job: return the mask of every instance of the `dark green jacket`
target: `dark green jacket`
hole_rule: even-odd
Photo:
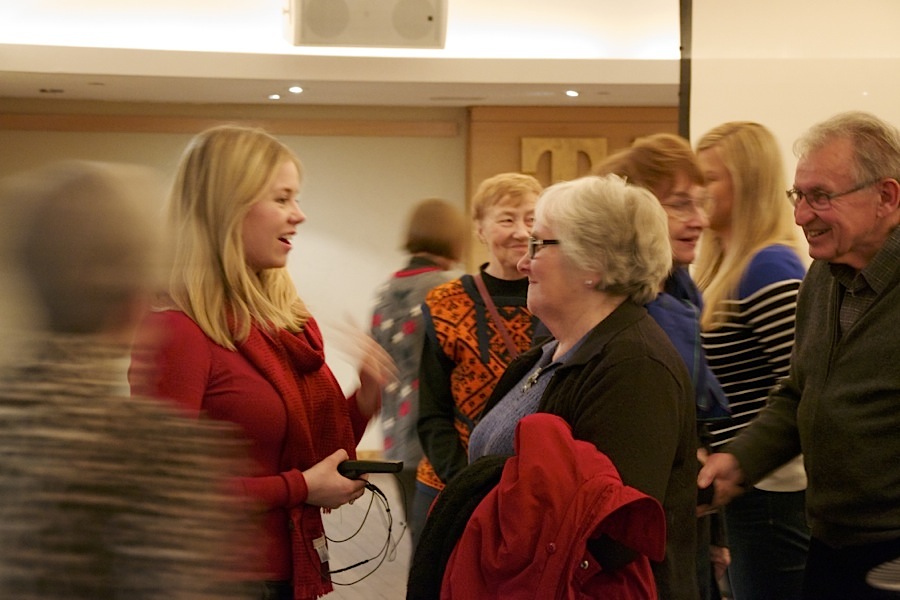
[[[753,424],[725,448],[737,458],[751,484],[802,450],[808,478],[806,505],[812,536],[832,546],[867,543],[900,538],[900,350],[900,228],[896,229],[863,272],[877,294],[873,303],[844,335],[839,335],[839,297],[841,287],[827,262],[814,261],[801,287],[797,307],[795,343],[789,376],[769,395],[768,405]]]

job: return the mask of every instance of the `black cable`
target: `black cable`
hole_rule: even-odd
[[[358,535],[367,521],[376,497],[380,503],[386,516],[387,536],[384,543],[375,555],[348,566],[322,573],[323,577],[330,578],[333,585],[340,586],[346,586],[353,585],[365,579],[374,573],[384,562],[390,553],[395,555],[398,542],[402,537],[395,541],[392,536],[393,518],[391,513],[389,500],[384,492],[373,483],[367,482],[365,487],[371,494],[369,504],[363,516],[362,522],[356,530],[349,537],[339,540],[335,540],[325,537],[328,541],[335,544],[347,542]],[[380,559],[373,569],[352,582],[339,582],[330,577],[359,567],[379,558]],[[402,532],[406,530],[406,524]]]

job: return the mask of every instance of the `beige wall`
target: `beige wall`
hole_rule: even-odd
[[[299,291],[329,336],[333,324],[351,320],[368,327],[373,294],[378,285],[404,264],[405,256],[399,249],[402,224],[411,205],[425,197],[443,197],[465,207],[465,111],[461,109],[423,110],[311,110],[281,115],[265,108],[255,111],[246,107],[231,114],[224,112],[221,120],[249,119],[268,128],[297,152],[306,170],[300,201],[308,219],[300,229],[288,264]],[[213,123],[216,109],[192,107],[62,105],[19,104],[0,100],[0,177],[43,164],[48,161],[71,158],[132,162],[156,168],[167,178],[172,177],[180,155],[193,133]],[[354,364],[330,346],[327,359],[345,388],[354,388],[357,382]],[[376,426],[363,441],[362,448],[381,447],[380,431]],[[64,131],[9,130],[14,116],[19,128],[55,127]],[[60,119],[51,113],[63,107],[69,110],[68,117]],[[98,122],[93,114],[99,111],[106,116]],[[297,135],[305,129],[317,135]]]
[[[469,145],[467,175],[469,200],[483,180],[498,173],[516,171],[533,174],[545,187],[557,181],[589,174],[593,159],[599,161],[609,153],[628,146],[638,137],[659,132],[677,133],[678,108],[672,107],[485,107],[469,108]],[[488,258],[485,247],[473,236],[467,270],[473,271]],[[536,151],[527,154],[533,161],[525,161],[524,139],[535,142]],[[592,158],[588,153],[588,148],[595,153]]]
[[[772,129],[781,143],[789,186],[792,182],[796,160],[792,152],[793,141],[812,124],[844,110],[867,110],[900,127],[900,36],[895,32],[900,19],[900,3],[895,0],[859,0],[855,2],[823,2],[819,0],[756,0],[752,2],[723,2],[719,0],[693,0],[691,138],[694,142],[711,127],[729,120],[755,120]]]

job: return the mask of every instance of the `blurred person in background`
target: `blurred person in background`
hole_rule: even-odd
[[[526,305],[528,280],[517,268],[517,263],[525,254],[534,217],[534,205],[543,187],[533,176],[517,173],[502,173],[484,180],[473,195],[471,207],[477,237],[487,250],[488,260],[474,276],[467,274],[429,291],[423,306],[425,337],[420,368],[418,434],[425,456],[418,468],[412,520],[423,523],[432,502],[447,481],[466,466],[469,434],[480,417],[485,401],[508,364],[531,345],[535,322]]]
[[[454,278],[451,271],[462,259],[469,231],[469,225],[462,211],[447,200],[433,198],[420,201],[411,211],[405,230],[403,248],[408,255],[407,264],[393,275],[378,291],[372,318],[371,333],[376,342],[392,357],[398,368],[398,378],[382,391],[382,420],[384,436],[384,454],[387,459],[403,461],[404,467],[399,476],[413,549],[424,522],[411,520],[411,511],[415,491],[417,467],[423,456],[417,433],[419,372],[424,336],[422,304],[429,290]]]
[[[727,122],[712,129],[699,138],[697,153],[711,198],[709,228],[703,238],[695,276],[706,300],[701,319],[704,343],[711,366],[727,394],[732,416],[709,425],[712,451],[719,450],[753,420],[765,406],[770,389],[788,373],[793,345],[797,295],[806,270],[800,258],[798,230],[793,221],[791,207],[784,195],[786,185],[781,153],[775,136],[761,124],[750,122]],[[801,456],[796,456],[786,465],[765,477],[723,510],[733,562],[729,568],[732,590],[738,600],[799,599],[810,536],[805,516],[806,477]]]
[[[391,359],[369,336],[359,334],[360,388],[347,398],[325,360],[323,339],[318,326],[297,293],[286,266],[294,235],[306,219],[297,202],[302,171],[298,157],[285,145],[261,129],[224,125],[201,132],[190,142],[182,158],[169,200],[169,224],[174,230],[174,262],[167,293],[145,320],[144,329],[158,338],[155,346],[133,356],[132,388],[170,399],[191,416],[234,423],[250,445],[251,465],[237,482],[240,492],[262,512],[262,525],[252,545],[262,557],[262,568],[250,576],[260,588],[259,599],[309,600],[332,591],[321,510],[337,508],[362,496],[366,482],[342,477],[337,464],[353,456],[369,420],[379,408],[381,389],[393,375]]]
[[[246,565],[247,513],[230,492],[228,484],[238,469],[243,451],[229,427],[192,421],[156,400],[129,397],[126,374],[130,343],[159,274],[163,252],[157,224],[149,208],[160,205],[158,180],[148,171],[131,166],[71,161],[47,166],[4,182],[0,197],[0,228],[5,318],[15,311],[16,321],[3,324],[4,340],[17,339],[16,349],[0,364],[0,597],[21,600],[56,598],[74,600],[118,599],[245,600],[254,597],[234,578]]]
[[[727,399],[716,377],[710,368],[702,344],[700,317],[704,301],[688,270],[695,260],[702,233],[709,223],[705,182],[695,155],[687,140],[674,134],[661,133],[638,138],[630,147],[617,151],[595,166],[593,172],[599,175],[614,173],[651,191],[665,210],[673,258],[673,267],[664,280],[660,292],[647,306],[649,313],[664,330],[684,360],[692,377],[698,421],[699,445],[703,453],[709,449],[708,424],[728,416]],[[698,523],[698,581],[701,600],[712,600],[719,597],[719,582],[730,562],[730,553],[720,515],[715,514],[700,516]]]

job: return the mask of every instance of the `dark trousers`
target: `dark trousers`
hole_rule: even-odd
[[[796,600],[801,598],[805,567],[810,536],[805,517],[805,492],[771,492],[753,488],[743,495],[736,498],[724,509],[727,537],[732,559],[728,575],[735,600]]]
[[[804,581],[803,600],[886,600],[899,598],[897,593],[873,589],[865,583],[865,577],[869,570],[882,563],[900,556],[900,539],[870,544],[835,548],[813,538],[810,544]]]
[[[259,600],[293,600],[294,598],[292,582],[288,581],[267,581],[262,583],[262,593]]]
[[[396,478],[399,484],[404,518],[409,528],[410,525],[411,515],[416,487],[416,468],[404,469],[400,472],[396,474]]]
[[[713,566],[710,559],[710,546],[714,537],[711,531],[713,524],[713,517],[719,515],[706,515],[697,519],[697,538],[698,542],[697,555],[697,578],[699,589],[699,600],[720,600],[718,585],[715,578]]]
[[[431,506],[438,494],[438,491],[425,485],[417,482],[413,499],[412,507],[408,516],[408,520],[412,536],[413,554],[423,531]]]

